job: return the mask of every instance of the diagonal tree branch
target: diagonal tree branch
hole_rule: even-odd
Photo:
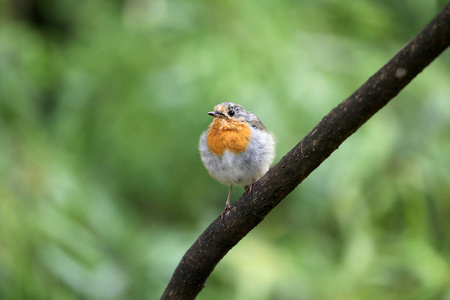
[[[203,288],[206,280],[217,264],[231,248],[235,246],[245,235],[262,221],[266,215],[330,155],[342,143],[371,117],[384,106],[394,97],[418,74],[450,45],[450,2],[438,15],[410,42],[393,57],[390,61],[371,77],[349,97],[330,112],[320,122],[307,136],[289,152],[254,185],[252,197],[244,193],[239,200],[235,202],[226,218],[223,224],[219,217],[205,230],[186,253],[176,269],[161,299],[194,299]]]

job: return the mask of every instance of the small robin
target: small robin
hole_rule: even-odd
[[[230,197],[233,186],[238,185],[242,185],[247,186],[246,190],[251,192],[252,185],[262,176],[268,171],[275,155],[275,142],[272,133],[268,132],[262,122],[252,113],[244,109],[241,105],[230,102],[225,102],[215,106],[213,111],[207,113],[215,118],[204,133],[200,136],[199,149],[202,161],[210,175],[219,182],[230,186],[230,187],[224,210],[221,214],[222,221],[225,215],[230,206]]]

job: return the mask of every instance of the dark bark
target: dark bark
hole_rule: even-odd
[[[205,285],[206,280],[217,264],[230,249],[234,246],[251,230],[262,221],[267,214],[329,156],[342,143],[371,117],[384,106],[404,88],[408,83],[449,46],[450,42],[450,2],[417,36],[393,57],[390,61],[371,77],[347,99],[341,103],[322,119],[318,125],[298,144],[288,153],[253,186],[253,196],[244,195],[232,205],[230,212],[222,223],[219,217],[204,231],[183,257],[161,299],[194,299]]]

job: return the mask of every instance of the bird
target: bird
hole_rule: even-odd
[[[224,210],[220,216],[223,222],[226,213],[230,208],[230,199],[233,186],[245,186],[245,190],[250,192],[254,183],[268,171],[275,157],[275,141],[274,136],[254,114],[244,109],[241,105],[231,102],[224,102],[215,106],[213,111],[208,112],[208,115],[212,116],[213,120],[208,127],[208,129],[201,134],[199,144],[199,150],[202,162],[208,172],[214,179],[223,184],[230,186]]]

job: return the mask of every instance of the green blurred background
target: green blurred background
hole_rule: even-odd
[[[214,181],[203,167],[197,149],[198,138],[212,119],[205,113],[220,102],[235,101],[255,113],[277,137],[277,162],[335,106],[354,91],[422,29],[447,2],[434,0],[262,1],[68,0],[0,0],[0,299],[158,299],[185,251],[223,208],[228,188]],[[448,50],[419,75],[398,97],[352,136],[220,262],[197,299],[450,299],[450,56]],[[233,202],[243,193],[243,187],[233,190]]]

